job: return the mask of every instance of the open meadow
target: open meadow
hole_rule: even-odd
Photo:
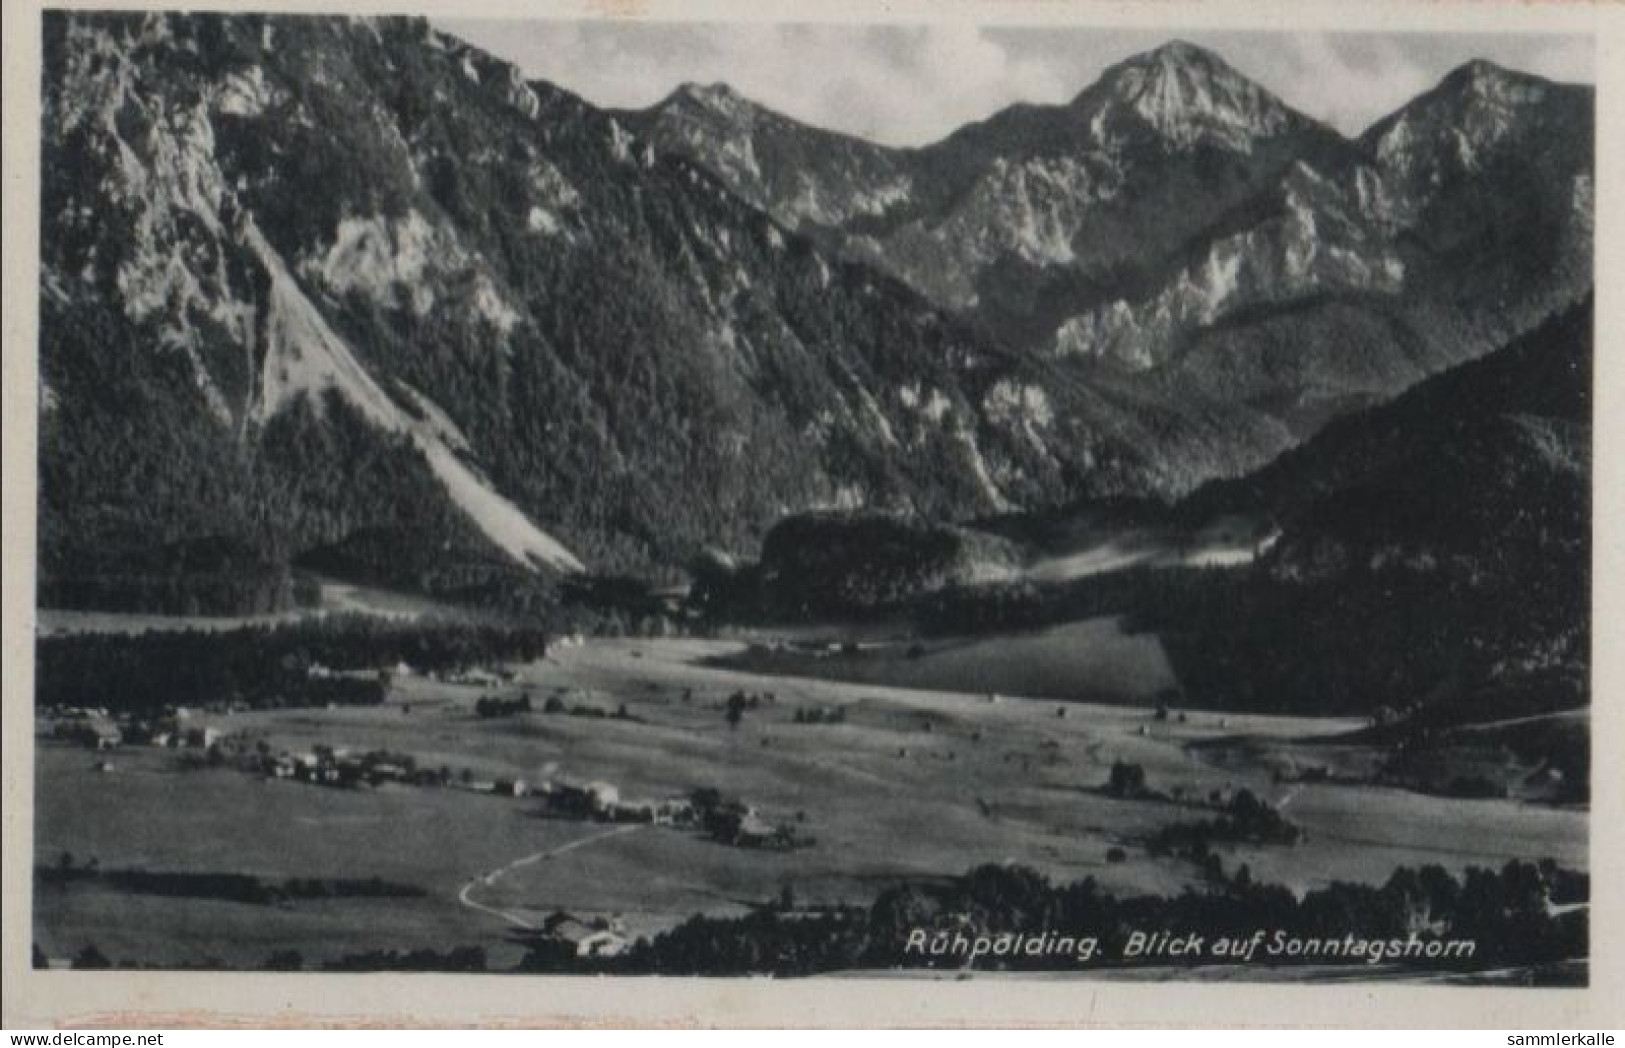
[[[559,647],[499,685],[472,686],[397,674],[383,705],[231,712],[200,717],[244,746],[299,753],[320,747],[410,755],[417,768],[437,770],[447,785],[335,788],[184,761],[174,750],[126,746],[102,754],[45,738],[37,746],[35,855],[39,866],[251,875],[265,880],[377,878],[404,890],[399,896],[246,902],[125,892],[95,880],[36,885],[35,938],[48,958],[66,958],[92,943],[114,963],[260,965],[272,952],[294,950],[308,966],[370,949],[484,948],[491,967],[512,965],[524,952],[515,938],[559,909],[581,916],[621,916],[631,937],[669,928],[694,913],[739,914],[791,892],[799,905],[870,902],[888,884],[959,874],[981,863],[1019,862],[1063,883],[1091,876],[1114,894],[1173,894],[1202,880],[1195,863],[1144,846],[1160,828],[1212,816],[1211,798],[1251,789],[1305,831],[1298,845],[1215,845],[1225,864],[1301,891],[1338,879],[1382,883],[1397,865],[1495,866],[1516,857],[1587,869],[1586,812],[1500,800],[1459,800],[1334,781],[1279,782],[1282,760],[1313,758],[1313,741],[1357,726],[1349,721],[1176,711],[1164,721],[1148,709],[990,695],[969,672],[964,687],[929,690],[727,671],[709,661],[745,651],[739,640],[597,640]],[[723,845],[689,826],[600,823],[561,817],[532,796],[495,796],[474,786],[494,782],[609,784],[621,798],[657,801],[710,787],[755,809],[766,822],[793,826],[803,845],[791,851]],[[1144,768],[1146,796],[1116,798],[1103,789],[1117,760]],[[478,701],[531,695],[532,711],[480,717]],[[749,700],[731,725],[727,700],[737,692]]]

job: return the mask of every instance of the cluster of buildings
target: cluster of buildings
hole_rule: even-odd
[[[564,952],[577,958],[614,957],[623,952],[630,943],[622,920],[618,917],[579,917],[559,910],[547,918],[542,927],[542,933]]]
[[[457,789],[503,797],[534,798],[542,803],[544,811],[560,818],[613,823],[634,823],[703,830],[721,843],[739,847],[788,850],[808,844],[792,827],[767,821],[755,807],[735,801],[708,803],[691,796],[643,799],[623,797],[617,785],[601,780],[579,784],[550,779],[534,782],[519,778],[474,778],[468,771],[454,776],[448,768],[432,769],[418,767],[412,757],[381,750],[354,752],[344,748],[318,746],[302,754],[262,752],[257,759],[258,770],[270,777],[338,788],[394,783],[418,787]]]
[[[393,680],[424,676],[442,683],[487,688],[495,687],[515,681],[518,675],[513,671],[505,668],[492,669],[479,666],[422,673],[404,660],[393,665],[377,669],[355,669],[343,670],[331,668],[320,662],[313,662],[305,668],[306,678],[312,680],[372,680],[387,683]]]
[[[397,783],[410,786],[457,789],[503,797],[532,798],[541,802],[543,811],[558,818],[613,823],[633,823],[702,830],[721,843],[737,847],[789,850],[811,843],[790,826],[766,821],[754,806],[717,797],[707,801],[704,790],[689,796],[644,799],[623,797],[617,785],[600,779],[580,784],[551,779],[533,782],[520,778],[476,778],[466,771],[454,776],[448,768],[421,769],[410,756],[380,750],[353,752],[347,749],[318,746],[306,753],[260,754],[259,770],[271,777],[340,788]]]
[[[774,850],[791,850],[813,843],[788,824],[774,824],[763,817],[755,806],[706,795],[715,791],[698,791],[692,795],[653,800],[623,799],[615,785],[601,781],[578,785],[550,781],[539,784],[531,794],[544,800],[549,810],[561,817],[623,823],[637,823],[702,830],[719,842],[730,846]]]
[[[272,778],[343,788],[390,783],[419,787],[460,789],[470,792],[517,798],[533,797],[542,801],[546,810],[561,817],[595,821],[642,823],[678,827],[699,826],[699,813],[690,798],[678,797],[656,800],[624,799],[615,784],[600,780],[580,785],[550,780],[531,782],[522,778],[477,778],[467,771],[455,776],[448,767],[434,769],[419,767],[412,756],[381,750],[358,751],[319,745],[303,753],[261,753],[256,760],[257,770]]]
[[[69,707],[53,710],[50,714],[50,737],[98,751],[110,750],[122,746],[146,745],[163,748],[208,750],[220,743],[224,736],[221,729],[195,722],[191,709],[183,707],[168,708],[161,715],[154,717],[125,712],[115,715],[105,708]]]
[[[91,710],[73,709],[54,718],[51,727],[51,737],[63,742],[76,743],[97,751],[113,749],[124,742],[123,729],[103,710]]]
[[[200,752],[212,764],[224,764],[269,778],[335,788],[378,787],[389,783],[422,788],[450,788],[505,797],[538,799],[544,812],[562,818],[615,823],[636,823],[701,830],[718,842],[732,846],[787,850],[807,844],[791,826],[770,823],[752,806],[707,791],[655,799],[623,797],[617,785],[603,780],[576,783],[550,779],[534,782],[521,778],[477,778],[469,769],[455,775],[449,767],[420,767],[413,756],[380,749],[362,750],[318,744],[303,752],[273,751],[266,743],[201,722],[189,708],[168,708],[160,716],[114,715],[107,710],[75,707],[50,711],[52,737],[100,751],[136,744]],[[842,710],[818,709],[799,712],[808,723],[840,721]]]
[[[412,757],[377,749],[358,753],[342,747],[336,748],[318,745],[309,751],[297,754],[283,752],[276,754],[262,753],[258,759],[259,770],[270,777],[337,787],[353,787],[365,784],[375,786],[388,782],[417,786],[439,786],[448,784],[449,770],[419,769]]]
[[[511,683],[517,679],[517,674],[510,670],[504,669],[491,670],[479,666],[466,669],[442,672],[434,675],[434,679],[442,683],[485,688],[492,688]]]
[[[713,828],[713,836],[723,843],[737,847],[781,851],[790,851],[812,844],[810,840],[800,835],[793,826],[786,824],[774,824],[761,817],[753,807],[747,807],[736,824],[729,822]]]
[[[544,799],[549,810],[564,817],[611,822],[644,823],[663,826],[690,827],[698,825],[700,820],[697,808],[689,798],[676,797],[659,800],[623,799],[616,785],[600,780],[579,785],[548,781],[540,784],[535,794]]]

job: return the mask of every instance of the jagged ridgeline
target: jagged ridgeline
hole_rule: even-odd
[[[54,605],[257,611],[292,600],[291,565],[437,592],[478,595],[577,570],[648,571],[683,563],[704,544],[748,553],[784,514],[830,507],[899,511],[941,521],[1117,494],[1168,495],[1263,464],[1337,410],[1390,396],[1436,369],[1477,355],[1579,293],[1590,277],[1591,94],[1476,63],[1353,141],[1294,111],[1202,50],[1176,44],[1119,65],[1067,107],[1014,107],[924,150],[892,151],[802,127],[720,90],[686,90],[643,114],[610,114],[412,19],[50,12],[45,18],[41,314],[41,602]]]

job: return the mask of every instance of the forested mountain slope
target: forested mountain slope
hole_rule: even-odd
[[[1346,141],[1247,83],[1215,57],[1180,44],[1127,61],[1068,107],[1015,109],[909,154],[813,133],[719,89],[685,89],[651,114],[610,114],[439,32],[421,19],[73,12],[45,18],[40,383],[42,601],[83,605],[261,607],[286,603],[292,563],[420,588],[473,591],[579,571],[666,572],[706,545],[750,553],[775,521],[802,510],[864,508],[946,521],[1122,494],[1168,496],[1266,462],[1330,412],[1395,391],[1562,301],[1589,253],[1589,95],[1515,77],[1488,118],[1479,102],[1500,73],[1443,86],[1358,143]],[[1368,244],[1364,218],[1333,222],[1375,162],[1406,205],[1381,210],[1395,232]],[[1190,314],[1165,294],[1192,273],[1236,271],[1252,290]],[[1395,287],[1291,277],[1303,251],[1342,272],[1406,272]],[[1011,179],[1046,195],[1054,222],[995,189]],[[1095,315],[1133,320],[1076,345],[1063,334]],[[815,177],[818,208],[792,206],[796,166]],[[1538,245],[1545,278],[1520,273],[1517,251],[1486,249]],[[1258,262],[1213,261],[1223,244]]]

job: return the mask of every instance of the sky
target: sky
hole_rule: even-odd
[[[914,26],[442,20],[437,26],[519,66],[528,77],[554,82],[603,107],[640,108],[655,103],[683,82],[727,83],[746,96],[804,122],[896,146],[923,145],[1014,102],[1058,103],[1071,99],[1112,63],[1168,41],[1167,31],[1054,27],[980,27],[968,24]],[[1415,96],[1466,60],[1478,58],[1559,80],[1592,83],[1596,58],[1589,37],[1527,35],[1195,32],[1178,36],[1214,51],[1294,107],[1353,135]]]

